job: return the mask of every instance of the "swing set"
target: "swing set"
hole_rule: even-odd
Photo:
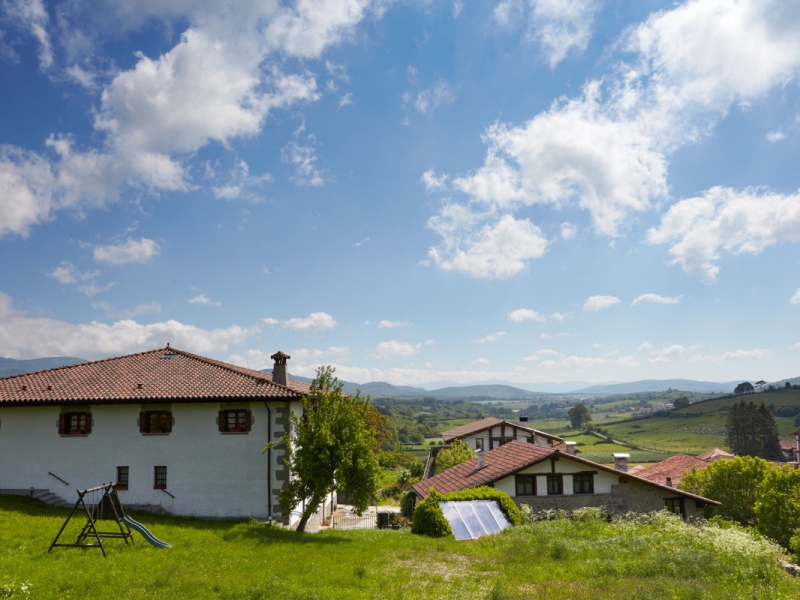
[[[55,547],[75,547],[87,549],[98,548],[102,551],[104,557],[107,557],[102,538],[123,538],[127,546],[129,541],[135,544],[129,523],[132,519],[126,517],[116,489],[116,483],[110,483],[84,490],[77,490],[78,498],[73,508],[50,547],[48,553]],[[83,508],[88,520],[74,543],[58,543],[59,539],[70,521],[79,508]],[[110,531],[97,529],[100,521],[114,521],[118,528]]]

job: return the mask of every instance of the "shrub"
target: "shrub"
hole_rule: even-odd
[[[474,457],[474,453],[470,447],[461,440],[454,440],[449,447],[439,452],[436,457],[436,472],[441,473],[450,468]]]
[[[452,535],[452,531],[439,505],[439,501],[496,500],[502,511],[512,525],[518,525],[523,523],[522,515],[516,505],[506,493],[485,486],[441,495],[432,489],[429,497],[415,505],[413,513],[412,533],[415,533],[432,537],[441,537]]]
[[[795,532],[794,536],[790,539],[790,548],[794,553],[796,562],[800,564],[800,527]]]
[[[416,493],[412,490],[410,490],[402,496],[400,503],[400,514],[404,517],[409,518],[409,519],[413,517],[415,502],[416,502]]]

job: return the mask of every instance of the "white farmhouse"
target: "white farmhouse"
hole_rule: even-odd
[[[562,438],[519,424],[493,417],[488,417],[449,430],[441,433],[445,444],[449,444],[455,440],[460,440],[474,450],[480,450],[486,452],[515,440],[528,442],[543,447],[551,447],[562,442]]]
[[[29,493],[40,497],[47,489],[66,502],[75,502],[76,490],[116,481],[123,505],[163,510],[178,515],[221,518],[248,517],[294,522],[297,516],[281,514],[277,496],[289,477],[281,446],[262,454],[266,442],[279,439],[290,426],[290,414],[302,412],[301,397],[310,390],[307,384],[287,379],[285,353],[275,353],[273,374],[258,372],[167,347],[163,349],[0,379],[0,493]]]

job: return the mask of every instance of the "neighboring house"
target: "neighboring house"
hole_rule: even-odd
[[[488,417],[483,419],[457,427],[441,433],[445,444],[449,444],[455,440],[461,440],[474,450],[488,451],[515,440],[528,442],[543,447],[550,447],[563,442],[562,438],[515,423],[492,417]]]
[[[0,379],[0,492],[15,493],[50,490],[66,501],[75,502],[75,490],[117,481],[120,497],[125,505],[162,509],[174,514],[221,518],[241,517],[276,518],[288,524],[296,517],[281,514],[277,496],[289,477],[282,447],[261,454],[268,440],[277,440],[290,428],[290,415],[302,413],[301,397],[309,392],[310,385],[287,379],[286,365],[289,355],[275,353],[273,374],[259,372],[191,354],[168,346],[163,349]]]
[[[602,507],[610,513],[623,514],[630,511],[642,513],[661,510],[666,508],[687,518],[702,519],[704,505],[709,504],[720,505],[715,501],[627,473],[627,454],[615,455],[615,468],[599,464],[561,450],[518,441],[512,441],[413,485],[417,498],[427,498],[430,489],[445,493],[488,485],[507,493],[519,505],[527,504],[536,512],[548,509],[562,509],[568,511],[584,507]]]
[[[781,441],[780,443],[782,451],[787,462],[794,463],[800,463],[800,430],[791,433],[793,434],[795,440]]]
[[[725,459],[730,459],[735,458],[734,454],[727,452],[718,448],[713,449],[697,456],[696,458],[710,462],[712,462],[720,458]]]
[[[676,486],[680,481],[686,471],[690,471],[694,466],[699,470],[703,470],[713,461],[698,458],[683,454],[677,454],[665,460],[643,468],[635,472],[637,476],[646,480],[670,486]]]

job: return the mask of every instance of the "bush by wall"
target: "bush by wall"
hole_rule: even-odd
[[[410,490],[402,496],[400,503],[400,512],[401,516],[411,519],[413,516],[416,499],[416,493],[412,490]]]
[[[511,524],[516,525],[523,523],[523,518],[518,508],[511,498],[503,492],[486,486],[440,495],[433,489],[428,497],[417,504],[413,511],[412,532],[433,537],[441,537],[452,535],[452,531],[439,506],[439,501],[496,500],[502,511]]]

